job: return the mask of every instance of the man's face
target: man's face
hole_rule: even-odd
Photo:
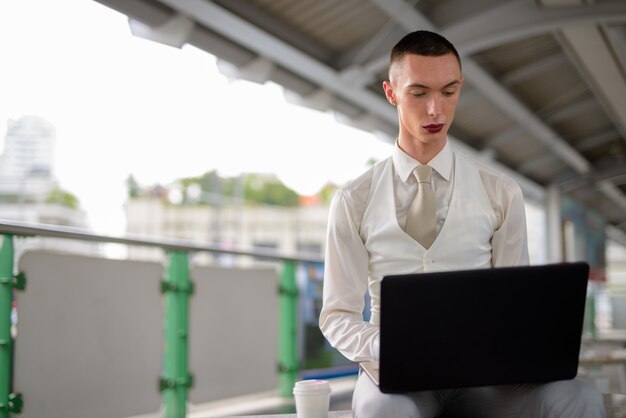
[[[424,144],[445,143],[448,131],[453,119],[463,81],[459,64],[455,56],[451,54],[436,57],[407,54],[390,68],[390,81],[383,84],[386,97],[398,110],[401,140],[416,140]]]

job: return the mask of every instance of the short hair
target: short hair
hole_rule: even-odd
[[[403,37],[393,48],[390,55],[390,67],[395,63],[399,61],[407,54],[412,54],[426,56],[441,56],[449,54],[453,54],[456,58],[461,69],[461,59],[454,45],[443,36],[436,33],[424,30],[419,30],[410,33]]]

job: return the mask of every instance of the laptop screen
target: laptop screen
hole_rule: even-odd
[[[511,267],[490,269],[388,276],[383,279],[381,287],[380,387],[382,391],[397,392],[491,385],[541,382],[573,378],[577,372],[589,267],[586,263],[564,263],[540,266]]]

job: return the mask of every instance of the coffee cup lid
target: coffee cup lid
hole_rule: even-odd
[[[329,382],[325,380],[313,379],[308,380],[304,380],[296,382],[294,386],[293,393],[295,395],[307,395],[330,394],[331,392]]]

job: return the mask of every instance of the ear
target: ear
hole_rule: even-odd
[[[397,102],[395,96],[392,83],[389,81],[384,81],[383,84],[383,88],[387,99],[392,105],[396,106]]]

